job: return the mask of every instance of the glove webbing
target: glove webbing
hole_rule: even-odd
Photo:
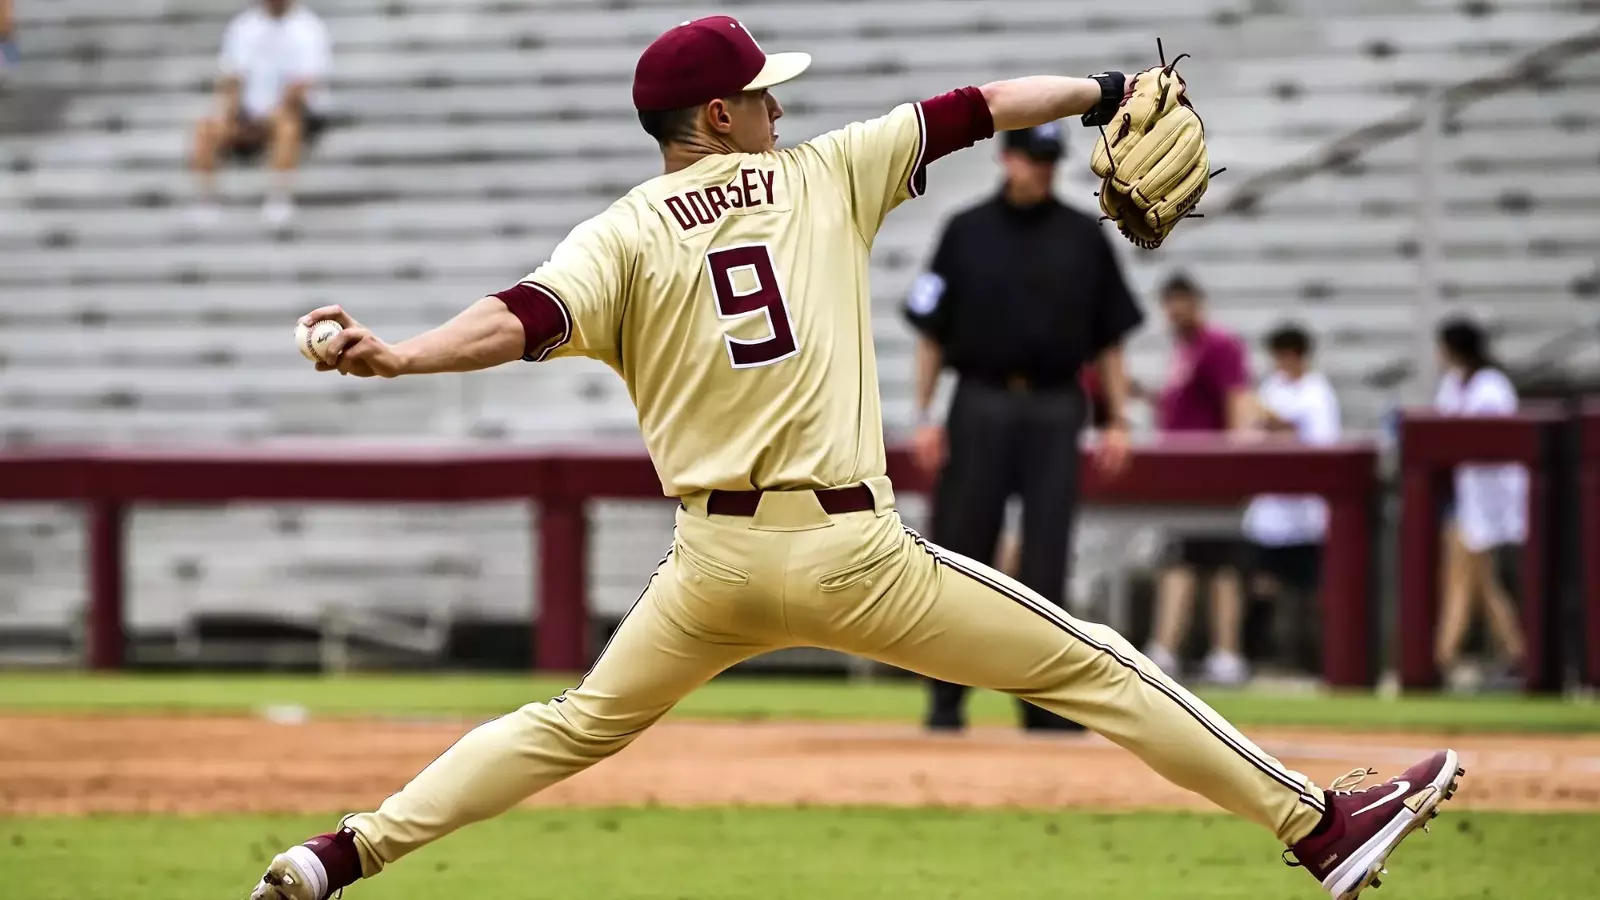
[[[1158,58],[1167,76],[1173,75],[1179,62],[1193,55],[1188,53],[1180,53],[1170,64],[1166,62],[1162,40],[1158,36]],[[1117,143],[1126,138],[1131,128],[1131,115],[1123,112],[1121,130],[1117,138]],[[1155,107],[1158,111],[1165,108],[1165,102],[1170,86],[1170,82],[1163,85]],[[1109,146],[1113,143],[1107,137],[1104,123],[1098,126],[1101,137]],[[1225,166],[1208,173],[1208,180],[1228,171]],[[1109,160],[1111,168],[1111,180],[1116,178],[1116,160],[1112,156]],[[1180,218],[1205,218],[1205,213],[1190,212]],[[1156,212],[1156,230],[1162,228],[1160,213]],[[1102,215],[1098,221],[1102,223],[1109,220],[1115,221],[1110,215]],[[1101,193],[1097,190],[1092,196],[1099,198]]]

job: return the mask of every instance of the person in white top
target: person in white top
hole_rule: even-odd
[[[1499,576],[1497,564],[1504,561],[1505,551],[1523,544],[1527,530],[1528,477],[1525,469],[1518,464],[1460,465],[1454,473],[1454,504],[1445,532],[1444,590],[1436,638],[1436,661],[1442,673],[1452,674],[1457,667],[1464,638],[1480,601],[1504,668],[1513,672],[1520,664],[1525,646],[1514,604]],[[1518,398],[1512,382],[1493,361],[1484,330],[1473,322],[1457,319],[1443,324],[1438,332],[1438,346],[1444,368],[1435,403],[1438,413],[1463,416],[1511,415],[1518,410]]]
[[[299,162],[303,145],[315,139],[325,123],[326,81],[331,61],[331,44],[324,23],[312,10],[296,0],[260,0],[231,20],[220,53],[217,115],[203,119],[196,128],[192,165],[200,180],[202,220],[215,221],[215,172],[220,155],[226,153],[240,159],[251,159],[268,149],[276,178],[261,211],[264,219],[273,227],[288,224],[294,213],[291,177]]]
[[[1325,502],[1318,496],[1265,495],[1254,498],[1247,507],[1242,528],[1249,543],[1247,566],[1254,594],[1277,600],[1274,617],[1279,647],[1312,670],[1318,670],[1320,651],[1312,612],[1320,578],[1322,550],[1328,515]],[[1256,419],[1260,428],[1272,435],[1310,445],[1328,445],[1340,440],[1340,405],[1331,384],[1323,374],[1311,368],[1314,344],[1311,334],[1297,325],[1284,325],[1271,332],[1264,341],[1275,367],[1258,388]]]

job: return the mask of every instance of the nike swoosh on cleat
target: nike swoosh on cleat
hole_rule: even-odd
[[[1395,790],[1389,795],[1351,814],[1352,818],[1390,802],[1404,795],[1412,787],[1408,781],[1400,780],[1395,783]]]

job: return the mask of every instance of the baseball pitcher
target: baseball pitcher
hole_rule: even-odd
[[[1375,882],[1388,855],[1453,793],[1460,774],[1456,752],[1442,749],[1384,785],[1355,792],[1363,770],[1322,789],[1262,751],[1108,628],[1076,620],[1001,573],[928,543],[901,522],[887,477],[870,309],[869,252],[886,214],[924,191],[930,163],[1003,130],[1027,128],[1074,114],[1101,126],[1127,207],[1163,236],[1203,191],[1203,137],[1173,66],[1083,78],[1040,76],[963,88],[779,151],[775,126],[784,111],[770,89],[803,73],[811,59],[804,53],[766,54],[738,21],[714,16],[672,28],[645,50],[637,65],[632,95],[642,126],[660,144],[665,170],[571,232],[545,262],[515,286],[482,299],[434,331],[386,344],[337,306],[315,310],[302,323],[339,322],[317,368],[362,377],[473,371],[512,362],[586,356],[606,362],[626,382],[665,494],[681,502],[671,548],[593,667],[573,689],[475,728],[380,806],[277,856],[253,892],[253,900],[320,900],[462,826],[500,814],[529,796],[619,751],[697,687],[741,660],[778,648],[813,645],[865,656],[933,678],[1011,693],[1091,728],[1134,753],[1164,777],[1271,831],[1335,898],[1350,898]]]

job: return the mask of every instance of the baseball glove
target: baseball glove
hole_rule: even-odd
[[[1105,218],[1115,222],[1120,232],[1137,247],[1157,249],[1182,219],[1189,216],[1206,191],[1211,177],[1203,123],[1192,106],[1184,79],[1174,70],[1182,55],[1169,64],[1163,64],[1132,76],[1117,110],[1102,127],[1091,161],[1091,168],[1103,181],[1098,195]]]

